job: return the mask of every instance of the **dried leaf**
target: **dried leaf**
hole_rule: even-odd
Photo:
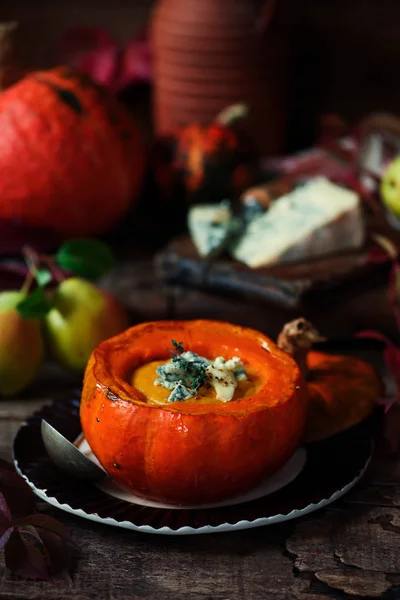
[[[14,527],[12,526],[5,530],[5,532],[1,535],[0,540],[0,550],[4,549],[5,546],[10,536],[14,529]]]
[[[69,572],[72,562],[74,545],[67,528],[61,523],[52,517],[41,514],[28,514],[34,511],[33,493],[24,480],[15,471],[10,463],[0,460],[0,549],[5,548],[6,566],[14,573],[26,579],[39,579],[50,581],[52,576],[56,576],[71,584]],[[13,523],[13,515],[17,516],[17,521]]]
[[[388,450],[392,453],[396,453],[400,451],[400,406],[396,402],[391,408],[390,412],[386,416],[384,423],[384,437],[388,444]]]
[[[66,541],[71,541],[70,535],[68,529],[61,523],[55,519],[47,515],[39,514],[33,514],[24,518],[20,523],[21,527],[26,526],[32,526],[39,529],[44,530],[51,532],[57,535],[62,539]]]
[[[400,349],[396,346],[384,335],[374,330],[367,330],[356,333],[356,337],[364,337],[377,339],[385,343],[384,357],[387,368],[396,385],[396,396],[378,399],[378,404],[384,407],[385,411],[384,430],[384,437],[388,444],[390,452],[398,452],[400,449]]]
[[[4,461],[0,460],[0,492],[5,498],[12,515],[19,517],[23,517],[33,512],[35,504],[33,492],[29,486],[22,477],[18,475],[11,464]]]
[[[25,526],[18,525],[17,529],[23,536],[29,540],[29,536],[30,536],[34,539],[31,541],[36,541],[38,544],[42,546],[42,541],[39,535],[34,526],[28,525],[23,525]]]
[[[71,542],[67,542],[54,532],[44,529],[40,529],[40,535],[49,568],[51,574],[60,578],[69,583],[73,583],[72,582],[69,572],[71,568],[73,559],[73,550],[74,546]]]
[[[377,339],[385,343],[385,347],[384,354],[385,362],[390,373],[396,383],[398,395],[400,394],[400,349],[391,342],[387,337],[380,333],[376,331],[372,330],[367,330],[356,333],[356,337],[364,337]]]
[[[120,47],[108,31],[101,29],[79,28],[68,31],[65,36],[63,44],[68,63],[72,63],[82,71],[88,74],[92,80],[105,87],[115,94],[127,87],[138,82],[152,82],[152,70],[151,49],[146,31],[142,32],[127,43],[126,47]]]
[[[398,262],[394,262],[392,268],[389,279],[388,288],[388,299],[394,313],[396,320],[398,328],[400,329],[400,266]]]
[[[13,522],[11,513],[8,506],[5,496],[0,492],[0,533],[3,534],[4,530],[11,526]]]
[[[17,529],[22,533],[32,537],[41,547],[46,557],[48,567],[51,575],[55,575],[59,578],[71,583],[69,572],[72,562],[74,544],[66,527],[55,519],[46,515],[39,514],[35,514],[29,516],[22,520]]]
[[[13,465],[7,461],[0,459],[0,469],[10,471],[15,473],[15,470]]]
[[[33,544],[24,539],[19,531],[14,530],[11,534],[5,547],[5,561],[7,568],[17,575],[25,579],[42,580],[49,581],[51,580],[46,558],[44,552]]]
[[[389,258],[393,260],[397,260],[398,253],[397,249],[393,241],[386,237],[376,233],[372,233],[371,237],[374,241],[383,251],[386,256],[386,259]]]

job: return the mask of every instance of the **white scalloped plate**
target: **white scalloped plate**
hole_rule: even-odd
[[[298,450],[280,471],[263,483],[245,494],[217,504],[193,507],[171,506],[154,502],[129,494],[117,486],[99,488],[89,483],[79,481],[69,477],[52,463],[46,453],[40,436],[40,424],[43,417],[71,440],[77,439],[79,432],[79,400],[76,396],[66,402],[56,403],[37,412],[21,427],[14,440],[14,463],[17,470],[24,478],[38,497],[59,509],[92,521],[144,533],[174,535],[187,535],[211,533],[248,529],[277,523],[297,518],[325,507],[346,494],[363,476],[370,461],[372,450],[372,442],[368,427],[358,426],[324,442],[320,442]]]

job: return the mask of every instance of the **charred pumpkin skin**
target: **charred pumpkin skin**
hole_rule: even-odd
[[[163,321],[138,325],[99,345],[89,361],[85,374],[80,413],[83,432],[94,453],[104,468],[117,483],[146,497],[169,502],[189,504],[219,500],[248,489],[281,467],[294,452],[303,434],[307,405],[306,387],[296,363],[269,339],[257,331],[215,321],[199,320],[195,321]],[[241,400],[211,405],[181,402],[159,407],[148,405],[142,394],[127,383],[133,367],[152,360],[167,358],[172,339],[182,341],[187,349],[212,358],[220,355],[237,356],[257,367],[265,379],[265,384],[258,393]]]
[[[322,352],[311,351],[308,355],[307,362],[309,368],[307,382],[309,397],[308,413],[304,437],[305,442],[319,441],[327,438],[353,426],[365,419],[371,414],[376,404],[376,400],[383,395],[383,386],[381,380],[373,367],[361,360],[354,357],[326,354]]]
[[[145,169],[145,149],[138,129],[122,105],[83,75],[68,67],[59,67],[51,70],[31,73],[0,95],[0,172],[8,175],[0,177],[0,219],[18,222],[27,227],[47,229],[65,238],[100,234],[108,230],[126,211],[139,192]]]

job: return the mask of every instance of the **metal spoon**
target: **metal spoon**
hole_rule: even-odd
[[[42,418],[41,425],[41,436],[47,452],[54,463],[61,469],[65,471],[71,476],[88,481],[101,481],[107,477],[107,473],[88,458],[82,452],[46,421]]]

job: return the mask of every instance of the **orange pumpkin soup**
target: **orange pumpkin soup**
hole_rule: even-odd
[[[146,398],[149,405],[160,405],[169,404],[168,399],[172,391],[154,383],[158,376],[156,372],[157,368],[164,365],[170,361],[152,361],[138,367],[133,373],[131,381],[131,385],[142,393]],[[263,379],[254,367],[245,364],[247,379],[238,381],[232,400],[241,400],[259,392],[263,385]],[[183,401],[187,403],[217,404],[224,401],[218,398],[214,387],[206,382],[193,397]]]

